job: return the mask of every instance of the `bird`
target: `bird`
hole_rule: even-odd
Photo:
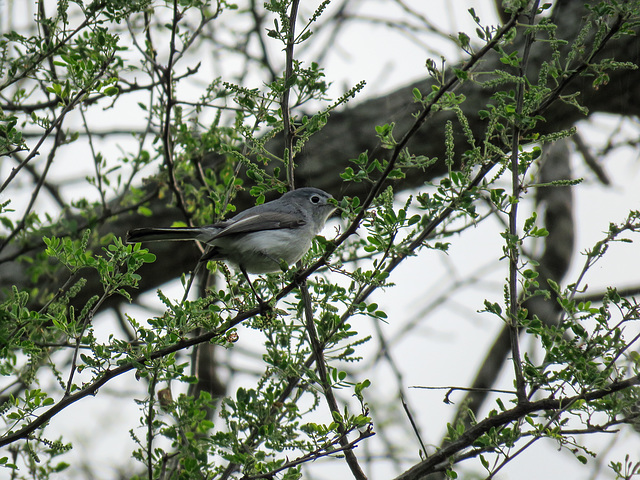
[[[310,248],[314,237],[321,231],[329,217],[337,209],[332,195],[320,189],[311,187],[304,187],[287,192],[278,199],[248,208],[231,218],[210,225],[190,227],[156,227],[131,229],[126,236],[126,243],[196,240],[210,246],[200,261],[223,261],[239,268],[253,289],[248,273],[258,274],[281,271],[283,261],[288,265],[292,265],[299,261]]]

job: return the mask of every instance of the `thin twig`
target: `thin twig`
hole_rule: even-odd
[[[157,382],[158,373],[156,369],[154,369],[149,386],[149,391],[148,408],[146,421],[147,425],[147,470],[148,480],[153,480],[153,441],[154,437],[153,428],[155,412],[154,409],[155,393],[155,389]]]
[[[382,189],[390,173],[393,169],[400,155],[412,137],[416,135],[430,116],[434,107],[443,96],[460,84],[457,76],[452,76],[438,91],[395,147],[387,166],[362,203],[360,212],[356,215],[344,232],[334,239],[319,259],[298,274],[298,278],[306,278],[321,267],[327,264],[330,257],[336,249],[357,231],[369,208]],[[510,21],[500,28],[491,41],[476,53],[460,70],[469,72],[477,63],[499,43],[504,36],[516,23],[517,15],[513,15]],[[422,234],[411,243],[407,249],[411,252],[421,245],[435,229],[439,225],[452,214],[457,200],[455,200],[447,207],[425,227]],[[479,185],[482,180],[499,160],[495,159],[482,165],[476,176],[465,190],[460,194],[459,199],[469,193]],[[400,255],[393,260],[389,262],[389,266],[385,269],[387,273],[395,269],[408,255]],[[277,295],[277,299],[283,298],[296,287],[296,283],[292,282],[288,285]],[[360,295],[361,301],[365,300],[377,287],[372,285]]]
[[[424,443],[419,429],[415,421],[412,413],[404,397],[401,393],[400,397],[403,408],[410,422],[412,428],[420,444],[423,453],[427,458],[428,454]]]
[[[138,210],[139,207],[147,203],[152,199],[157,196],[159,188],[156,187],[152,190],[143,198],[134,204],[122,208],[117,210],[104,212],[98,217],[94,219],[86,219],[83,224],[77,226],[76,233],[97,224],[102,224],[108,219],[129,212]],[[13,261],[20,256],[37,249],[41,248],[40,238],[39,237],[37,243],[27,245],[4,257],[0,258],[0,264],[7,262]],[[58,238],[65,238],[73,235],[73,232],[68,232],[64,234],[58,235]]]
[[[522,186],[520,181],[519,160],[519,155],[521,127],[518,118],[523,113],[525,82],[519,82],[516,97],[516,112],[512,132],[511,166],[512,199],[509,214],[509,236],[507,242],[509,253],[509,316],[508,320],[510,336],[512,360],[515,373],[515,380],[518,402],[527,402],[527,396],[522,368],[522,364],[519,345],[519,325],[520,301],[518,292],[519,258],[519,240],[517,223],[518,217],[518,207]],[[519,77],[525,79],[531,47],[535,39],[535,32],[533,28],[526,36],[522,59],[519,65]],[[526,17],[529,25],[533,25],[540,1],[536,0]]]
[[[569,397],[555,398],[551,397],[526,403],[519,403],[513,408],[488,417],[469,428],[455,440],[444,446],[428,458],[397,477],[396,480],[408,480],[418,478],[433,472],[435,468],[445,462],[458,452],[470,445],[477,439],[491,430],[513,422],[535,412],[563,410],[568,406],[580,401],[594,401],[608,396],[636,385],[640,384],[640,376],[636,375],[625,380],[615,381],[600,389]]]
[[[288,183],[291,190],[295,189],[295,183],[294,170],[295,170],[293,145],[294,141],[294,130],[291,121],[291,115],[289,101],[291,88],[289,82],[293,74],[293,55],[295,43],[295,28],[299,4],[299,0],[292,0],[289,18],[289,28],[287,34],[287,41],[285,49],[286,60],[285,61],[284,89],[281,100],[281,107],[285,145],[285,152],[284,157]]]
[[[101,167],[101,163],[98,155],[95,149],[94,145],[92,132],[88,125],[88,124],[82,105],[79,109],[83,123],[84,130],[87,136],[88,145],[92,155],[96,178],[97,187],[100,197],[103,210],[107,210],[107,203],[103,186]]]
[[[349,441],[346,435],[347,433],[338,404],[335,397],[328,374],[323,351],[324,347],[319,340],[315,326],[311,298],[305,281],[300,284],[300,290],[304,305],[305,324],[311,347],[315,361],[316,367],[326,401],[332,414],[332,418],[336,421],[340,435],[340,444],[344,447],[345,459],[355,478],[361,480],[366,480],[367,477],[362,470],[352,449],[348,448]]]
[[[70,41],[75,36],[85,28],[100,12],[102,5],[95,5],[95,7],[92,14],[88,16],[72,31],[63,38],[49,50],[41,51],[32,60],[23,62],[23,64],[28,66],[23,71],[7,79],[7,80],[4,84],[0,85],[0,92],[11,85],[26,77],[45,60],[53,55]]]
[[[62,129],[62,118],[60,124],[58,124],[54,142],[52,147],[48,155],[45,167],[33,191],[29,202],[19,223],[4,240],[0,246],[0,252],[10,243],[12,239],[22,231],[27,225],[28,218],[47,176],[49,170],[54,160],[57,150],[61,143],[64,136],[64,133]]]
[[[10,174],[0,188],[0,194],[7,187],[23,167],[39,154],[39,149],[52,131],[59,127],[67,114],[72,110],[82,101],[89,90],[99,79],[103,75],[115,56],[115,51],[103,63],[99,71],[91,80],[87,85],[80,89],[70,102],[65,106],[61,112],[47,127],[39,140],[27,156],[17,167],[13,168]]]
[[[239,480],[248,480],[267,479],[271,480],[279,473],[307,462],[314,461],[320,458],[352,449],[360,442],[365,439],[374,435],[373,431],[369,429],[361,433],[357,438],[343,446],[336,448],[333,445],[340,442],[342,438],[338,438],[337,443],[335,440],[331,442],[331,449],[325,447],[319,448],[314,451],[309,453],[294,460],[287,462],[278,468],[261,474],[248,476],[244,476]]]
[[[219,328],[195,337],[181,340],[173,344],[151,353],[142,355],[129,362],[124,363],[115,368],[108,369],[97,379],[85,385],[74,393],[63,396],[60,400],[17,431],[0,438],[0,448],[19,440],[26,438],[37,429],[41,427],[57,414],[78,401],[88,396],[95,395],[100,388],[115,378],[130,371],[135,370],[155,359],[159,359],[176,352],[181,351],[202,343],[208,342],[223,335],[230,329],[238,325],[247,319],[260,313],[258,308],[246,312],[242,312],[227,321]]]
[[[72,357],[71,364],[64,397],[70,397],[73,384],[73,380],[78,367],[77,366],[78,357],[81,346],[81,341],[87,328],[105,300],[110,296],[108,291],[106,289],[102,296],[98,300],[93,307],[87,314],[81,325],[80,331],[75,334],[75,345]]]
[[[162,85],[166,100],[163,124],[162,138],[164,158],[164,163],[167,169],[170,181],[169,184],[175,195],[178,208],[181,210],[185,218],[189,219],[190,215],[187,209],[185,200],[175,175],[174,148],[171,130],[172,115],[175,99],[174,100],[173,81],[172,76],[175,63],[176,51],[176,41],[178,25],[182,17],[178,7],[178,0],[173,0],[173,10],[171,34],[170,38],[169,55],[166,66],[162,67],[154,62],[154,66],[163,80]]]

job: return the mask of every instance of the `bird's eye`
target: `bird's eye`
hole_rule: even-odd
[[[320,201],[320,197],[318,195],[314,195],[310,197],[310,199],[311,203],[316,204],[318,204]]]

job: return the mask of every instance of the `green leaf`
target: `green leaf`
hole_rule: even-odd
[[[393,169],[395,170],[390,171],[388,175],[389,180],[390,179],[404,179],[406,176],[404,172],[402,170],[398,169]]]
[[[467,71],[455,68],[453,69],[454,73],[459,80],[463,82],[467,80],[468,78],[468,73]]]
[[[137,210],[137,213],[143,216],[147,217],[151,217],[153,214],[152,210],[149,208],[145,206],[139,206]]]
[[[142,258],[143,262],[147,263],[151,263],[155,262],[156,258],[156,255],[152,253],[148,252],[144,254],[143,253]]]

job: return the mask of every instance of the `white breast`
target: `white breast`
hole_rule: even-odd
[[[213,242],[221,251],[224,257],[234,264],[243,266],[249,273],[264,273],[280,271],[280,263],[283,259],[290,267],[294,264],[309,250],[313,236],[304,228],[293,229],[269,230],[245,234],[240,237],[224,237],[217,239]]]

